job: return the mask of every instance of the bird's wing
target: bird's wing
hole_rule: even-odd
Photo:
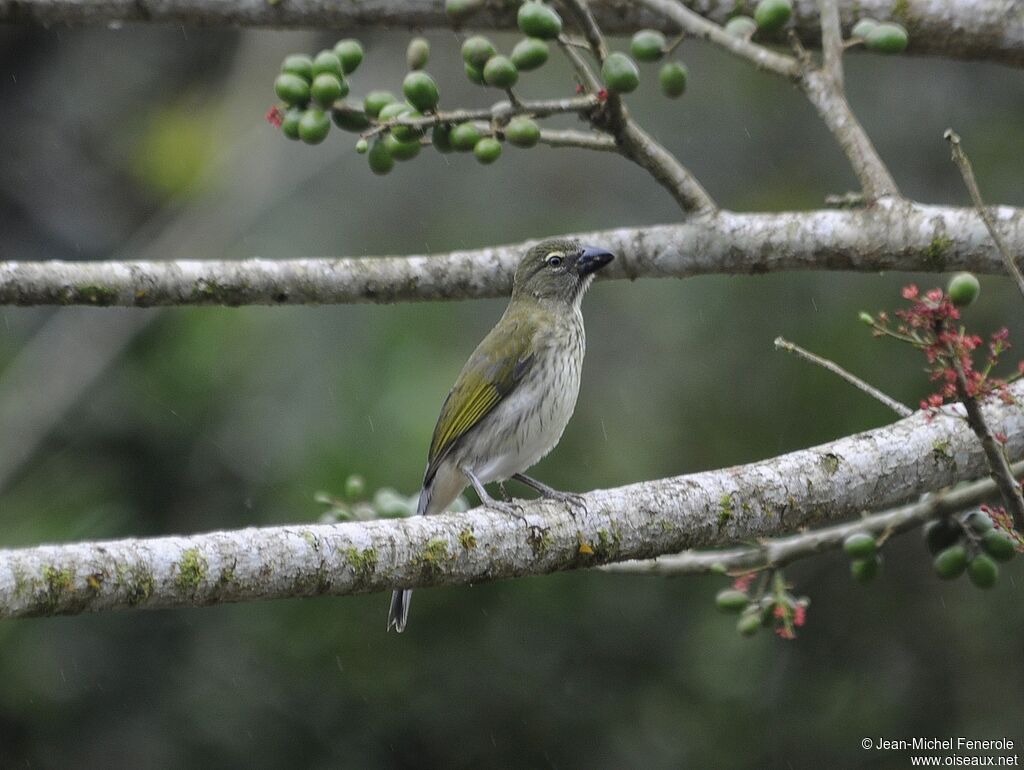
[[[483,340],[466,363],[444,403],[433,434],[424,485],[429,483],[441,462],[461,438],[471,430],[505,398],[512,393],[533,364],[535,358],[532,342],[537,326],[528,318],[511,318],[505,317]]]

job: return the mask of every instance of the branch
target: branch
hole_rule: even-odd
[[[609,152],[617,152],[618,148],[613,138],[607,135],[591,132],[584,132],[572,130],[543,129],[540,133],[539,142],[551,147],[568,147]]]
[[[607,96],[601,112],[592,114],[591,122],[594,127],[606,130],[615,137],[619,152],[645,170],[665,189],[671,194],[683,211],[709,214],[718,210],[717,205],[695,176],[668,151],[631,118],[619,95],[606,91]],[[600,65],[608,54],[604,38],[587,0],[560,0],[580,29],[592,54]],[[578,60],[570,57],[575,65]]]
[[[222,261],[0,262],[0,305],[48,305],[133,306],[349,303],[478,298],[508,295],[515,266],[531,242],[425,256]],[[876,272],[888,270],[943,272],[957,269],[999,275],[1005,267],[974,208],[954,208],[887,201],[865,209],[767,214],[740,214],[724,211],[678,224],[577,234],[571,236],[612,249],[619,257],[599,274],[602,279],[686,277],[708,274],[740,274],[815,269]],[[1024,209],[996,208],[1009,249],[1024,255]]]
[[[871,202],[886,196],[899,196],[898,186],[849,104],[842,88],[824,71],[806,67],[799,80],[801,87],[846,156],[862,187],[866,199]]]
[[[43,546],[0,551],[0,619],[132,608],[164,608],[291,597],[368,593],[396,588],[472,584],[482,581],[541,574],[779,535],[812,524],[847,519],[870,507],[889,506],[984,472],[984,454],[962,418],[935,418],[920,413],[891,425],[758,463],[591,492],[584,496],[587,512],[574,514],[557,503],[542,500],[525,506],[529,526],[515,518],[478,509],[468,513],[328,525],[289,526],[178,537]],[[986,405],[986,420],[1010,437],[1006,450],[1015,458],[1024,454],[1024,412],[997,401]],[[1024,383],[1010,389],[1024,397]],[[949,411],[963,415],[959,404]]]
[[[962,363],[954,357],[953,362],[956,378],[956,388],[958,397],[965,408],[967,421],[983,448],[991,477],[996,484],[1017,529],[1024,532],[1024,499],[1020,485],[1016,480],[1002,447],[996,440],[983,413],[977,398],[970,390]]]
[[[280,28],[344,29],[348,33],[362,28],[381,27],[410,29],[451,28],[441,0],[364,0],[360,2],[325,3],[318,0],[291,0],[273,5],[265,0],[0,0],[0,22],[96,25],[126,21],[203,25],[257,26]],[[955,3],[932,0],[841,0],[841,17],[847,30],[860,17],[867,16],[881,20],[893,19],[907,26],[910,32],[910,52],[964,59],[984,59],[1016,66],[1024,65],[1024,21],[1015,0],[959,0]],[[655,27],[671,33],[671,25],[634,4],[614,0],[593,0],[594,11],[600,26],[610,34],[631,33],[642,27]],[[474,28],[515,30],[516,5],[496,0],[487,0],[471,20]],[[794,4],[794,29],[806,47],[817,47],[820,41],[819,19],[814,0],[798,0]],[[698,0],[689,3],[699,14],[722,25],[736,9],[734,0]]]
[[[683,31],[692,36],[710,41],[755,64],[758,68],[776,73],[784,77],[795,79],[800,75],[800,65],[794,58],[777,53],[761,45],[729,35],[724,30],[719,23],[710,22],[678,0],[639,0],[639,4],[659,15],[671,20]]]
[[[1000,495],[996,485],[991,479],[983,479],[970,484],[929,496],[916,503],[866,517],[858,521],[809,531],[785,538],[770,540],[758,546],[706,552],[688,552],[660,557],[652,560],[616,563],[603,566],[601,570],[616,573],[667,576],[699,575],[713,573],[738,573],[784,566],[798,560],[840,548],[850,535],[861,533],[887,538],[913,529],[927,521],[973,508]],[[1012,470],[1018,475],[1024,473],[1024,463],[1017,463]]]
[[[951,146],[952,159],[958,166],[970,196],[997,247],[1006,267],[1007,272],[1016,282],[1019,290],[1024,296],[1024,278],[1015,260],[998,230],[981,196],[970,161],[963,149],[959,135],[951,129],[947,129],[944,135]]]
[[[863,392],[874,398],[902,417],[909,417],[913,411],[868,383],[844,369],[834,362],[816,355],[789,341],[780,336],[775,339],[774,344],[776,348],[792,353],[833,373]]]
[[[840,18],[837,0],[818,0],[822,31],[823,70],[833,81],[838,88],[844,88],[844,80],[842,58],[844,50]]]

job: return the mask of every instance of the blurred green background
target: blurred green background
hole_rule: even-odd
[[[386,595],[0,623],[0,767],[342,766],[741,767],[906,767],[905,757],[862,751],[861,737],[957,736],[1024,739],[1024,609],[1021,564],[1010,564],[993,592],[936,581],[916,532],[889,545],[884,576],[870,588],[852,584],[842,556],[819,557],[790,569],[789,578],[814,600],[798,641],[740,637],[712,603],[723,578],[664,580],[582,572],[471,587],[418,591],[408,633],[385,635]],[[335,131],[319,149],[287,142],[263,121],[283,54],[325,48],[343,33],[245,32],[178,27],[0,29],[0,259],[203,258],[391,254],[463,248],[573,231],[670,222],[680,217],[670,198],[637,168],[615,156],[567,150],[508,150],[495,166],[429,152],[383,179],[370,175],[350,136]],[[418,489],[437,408],[464,359],[504,306],[497,300],[388,306],[154,310],[0,309],[0,547],[317,520],[316,491],[340,492],[352,472],[410,495]],[[895,306],[903,282],[938,285],[945,276],[816,274],[600,283],[585,301],[589,346],[580,403],[560,446],[535,471],[556,487],[584,490],[756,460],[886,423],[891,415],[834,378],[771,348],[778,333],[833,358],[912,405],[928,390],[921,362],[912,352],[870,337],[855,313]],[[639,118],[693,170],[722,205],[739,210],[811,209],[855,184],[837,147],[797,90],[701,44],[687,42],[690,91],[676,103],[658,96],[651,67],[630,104]],[[948,125],[961,132],[988,200],[1023,206],[1024,80],[1017,71],[991,65],[857,55],[846,59],[850,98],[906,193],[924,201],[960,204],[967,199],[941,136]],[[407,33],[362,34],[368,57],[354,79],[355,92],[400,87]],[[431,66],[446,105],[486,105],[495,97],[465,82],[453,33],[435,33]],[[1006,324],[1022,340],[1020,299],[1006,281],[984,276],[982,300],[967,316],[980,332]],[[553,64],[523,81],[528,96],[565,94],[568,70]]]

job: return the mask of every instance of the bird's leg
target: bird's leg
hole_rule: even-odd
[[[575,508],[582,508],[583,512],[587,513],[587,507],[583,496],[575,493],[559,491],[533,478],[518,472],[511,477],[529,487],[538,493],[544,498],[561,502],[567,505],[571,514],[575,517]]]
[[[505,502],[494,499],[487,491],[483,484],[471,470],[463,468],[463,472],[470,482],[478,496],[481,502],[485,507],[497,510],[526,522],[526,519],[522,512],[522,506],[513,502]]]

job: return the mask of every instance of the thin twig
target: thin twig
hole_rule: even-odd
[[[540,132],[539,142],[552,147],[567,147],[609,152],[617,152],[618,148],[613,138],[608,135],[594,132],[590,133],[572,130],[554,130],[545,129]]]
[[[960,136],[950,128],[944,134],[944,138],[949,142],[951,147],[952,159],[958,167],[960,171],[971,198],[996,245],[1005,264],[1008,274],[1015,279],[1019,290],[1024,296],[1024,276],[1012,256],[990,213],[984,203],[969,159],[962,147]]]
[[[835,374],[858,389],[877,400],[902,417],[907,417],[914,413],[911,409],[886,394],[843,368],[834,362],[819,356],[779,336],[774,340],[774,344],[777,349],[792,353]]]
[[[958,357],[952,356],[953,367],[956,373],[957,394],[966,411],[967,421],[982,445],[992,478],[995,482],[1018,531],[1024,532],[1024,496],[1011,468],[1001,445],[997,442],[988,425],[976,397],[970,393],[964,369]]]
[[[797,560],[840,548],[849,535],[862,533],[885,538],[911,530],[929,520],[970,509],[996,497],[999,491],[995,482],[988,477],[966,485],[931,495],[915,503],[869,516],[857,521],[813,530],[788,537],[768,540],[759,545],[715,551],[690,551],[649,560],[616,563],[602,566],[599,570],[619,574],[636,574],[662,576],[682,576],[714,573],[734,574],[782,567]],[[1018,462],[1012,468],[1012,473],[1017,476],[1024,474],[1024,462]]]
[[[799,64],[794,58],[780,54],[751,41],[731,36],[719,25],[704,18],[676,0],[639,0],[639,5],[644,6],[659,15],[671,19],[685,32],[695,37],[711,41],[735,54],[752,62],[758,67],[795,80],[800,74]]]
[[[558,114],[576,113],[585,114],[599,105],[598,97],[591,95],[583,95],[570,98],[526,101],[500,101],[488,108],[450,110],[413,118],[401,117],[379,123],[361,134],[366,139],[397,126],[407,126],[419,128],[427,128],[437,125],[467,122],[476,120],[506,122],[513,116],[526,115],[542,118]],[[337,109],[347,109],[340,105]]]
[[[565,56],[569,60],[584,86],[592,94],[596,94],[603,89],[603,85],[589,64],[577,49],[580,45],[576,41],[571,42],[568,36],[562,35],[559,39],[559,45]],[[582,47],[588,47],[583,42]]]

